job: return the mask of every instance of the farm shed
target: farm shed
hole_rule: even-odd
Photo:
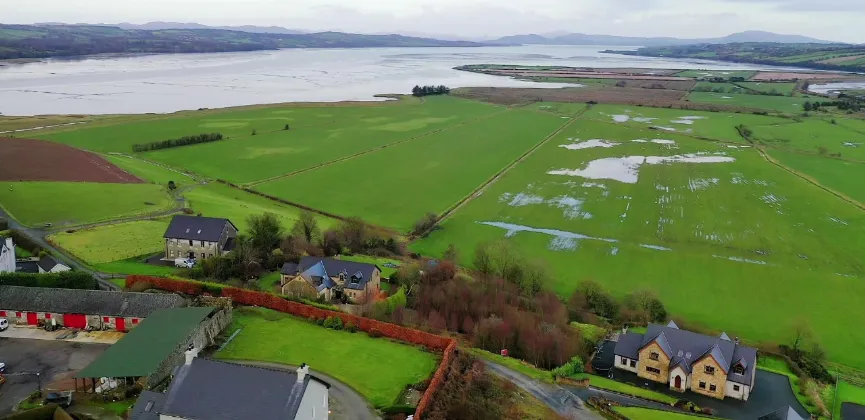
[[[102,377],[120,379],[125,383],[140,382],[147,389],[159,384],[170,375],[174,368],[182,364],[185,359],[184,352],[191,346],[203,348],[213,344],[216,337],[231,321],[231,307],[220,309],[212,307],[186,307],[157,310],[90,364],[74,376],[76,380],[76,388],[80,386],[85,390],[95,392],[96,382]]]
[[[27,325],[38,325],[43,320],[48,322],[55,321],[57,325],[73,328],[113,329],[126,332],[136,326],[154,311],[160,309],[186,306],[184,298],[174,294],[137,293],[94,290],[48,288],[13,286],[0,286],[0,317],[6,317],[12,324]]]

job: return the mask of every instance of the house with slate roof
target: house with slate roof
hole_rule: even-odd
[[[309,373],[309,367],[304,364],[294,372],[266,368],[246,366],[232,363],[196,357],[197,350],[187,350],[185,363],[178,370],[165,393],[146,391],[142,392],[132,410],[129,420],[325,420],[329,417],[328,396],[329,385]]]
[[[173,260],[179,258],[202,259],[226,254],[233,249],[238,230],[229,219],[182,215],[175,215],[164,233],[165,245],[165,253],[164,260]]]
[[[688,390],[719,399],[732,398],[747,401],[752,391],[755,379],[757,350],[747,346],[740,345],[738,338],[731,340],[724,332],[716,337],[709,336],[679,329],[673,321],[666,325],[650,324],[645,334],[629,332],[620,335],[614,351],[616,368],[636,373],[640,378],[668,384],[671,390],[684,392]]]
[[[286,263],[281,270],[281,278],[279,286],[282,294],[293,296],[312,298],[323,296],[326,300],[339,299],[343,295],[356,301],[361,300],[369,294],[376,295],[380,292],[381,270],[377,265],[341,260],[337,258],[303,257],[298,264]]]
[[[788,406],[782,408],[771,413],[766,414],[761,416],[756,419],[759,420],[804,420],[792,407]]]

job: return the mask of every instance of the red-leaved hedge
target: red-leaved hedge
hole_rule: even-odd
[[[456,340],[414,329],[372,319],[334,311],[326,310],[284,299],[274,294],[231,287],[223,287],[220,296],[231,298],[235,303],[262,307],[306,318],[314,317],[321,319],[329,317],[340,317],[344,324],[354,324],[358,329],[368,333],[375,331],[382,336],[408,343],[423,346],[436,351],[444,351],[442,360],[434,375],[417,408],[415,419],[419,419],[428,406],[434,394],[443,383],[445,373],[452,360],[457,344]],[[126,287],[130,289],[135,283],[144,282],[151,284],[154,288],[192,295],[198,295],[214,289],[201,282],[136,275],[126,277]]]

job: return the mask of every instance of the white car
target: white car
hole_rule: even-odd
[[[0,374],[1,374],[5,373],[5,367],[6,367],[5,363],[0,362]]]
[[[175,267],[184,268],[190,268],[194,267],[195,263],[195,259],[178,258],[176,259],[175,260]]]
[[[9,323],[7,319],[5,318],[0,318],[0,332],[7,330],[9,326]]]

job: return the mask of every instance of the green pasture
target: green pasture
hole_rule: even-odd
[[[100,226],[87,229],[77,230],[71,233],[62,232],[51,235],[48,239],[86,263],[91,266],[157,253],[164,249],[165,242],[163,236],[170,220],[168,217],[163,219],[138,221]]]
[[[795,97],[724,93],[700,92],[691,92],[685,99],[691,102],[706,103],[759,109],[763,109],[769,111],[775,111],[790,114],[801,114],[803,111],[804,102],[812,99],[807,95]]]
[[[107,160],[127,172],[143,180],[157,184],[167,186],[169,181],[174,181],[178,187],[189,183],[192,181],[188,176],[181,173],[134,157],[115,155],[103,155]]]
[[[175,273],[176,269],[173,265],[167,266],[160,266],[148,264],[142,261],[143,255],[139,258],[134,258],[97,264],[91,266],[95,269],[101,272],[119,274],[133,274],[166,277]],[[125,288],[125,279],[120,279],[120,286]]]
[[[577,103],[545,102],[537,102],[525,106],[525,109],[529,109],[539,111],[552,113],[564,117],[572,117],[587,109],[587,104]]]
[[[381,270],[381,277],[385,278],[389,278],[399,269],[384,266],[384,264],[389,263],[399,266],[403,265],[402,261],[388,258],[378,257],[363,255],[342,255],[341,259],[349,261],[371,264],[377,265]]]
[[[635,407],[616,407],[615,411],[631,420],[693,420],[700,419],[701,417],[689,415],[684,413],[678,413],[666,411]]]
[[[853,130],[847,127],[855,127],[849,122],[854,120],[837,120],[835,125],[829,121],[813,118],[809,118],[801,121],[789,124],[780,124],[753,126],[746,124],[753,132],[752,138],[758,142],[774,148],[793,149],[814,154],[824,152],[829,155],[840,154],[844,158],[865,161],[865,134]]]
[[[420,217],[429,212],[440,213],[470,193],[481,184],[564,124],[566,120],[551,114],[515,109],[501,114],[373,153],[257,186],[257,190],[342,216],[356,216],[375,224],[407,232]]]
[[[865,405],[865,388],[859,387],[843,381],[839,381],[837,385],[837,391],[835,403],[835,410],[833,414],[833,418],[844,420],[854,420],[852,419],[845,419],[841,417],[841,408],[843,403],[847,402],[861,405]]]
[[[307,363],[313,371],[320,371],[334,377],[350,386],[368,399],[374,407],[392,406],[405,386],[417,383],[429,377],[438,365],[437,357],[418,348],[383,338],[372,338],[362,332],[353,333],[328,329],[299,318],[262,308],[244,308],[234,312],[234,320],[228,331],[242,330],[224,349],[216,354],[216,358],[227,359],[263,361],[297,365]]]
[[[709,139],[733,142],[744,142],[735,127],[741,123],[747,126],[766,125],[780,125],[792,123],[792,120],[760,115],[699,111],[675,109],[641,107],[621,105],[596,105],[583,115],[583,119],[589,119],[612,123],[621,126],[645,129],[655,127],[651,132],[644,133],[643,136],[658,137],[677,133]],[[601,134],[600,138],[607,138]],[[628,120],[623,122],[624,117]]]
[[[154,184],[119,184],[72,182],[0,182],[0,205],[24,225],[35,226],[51,222],[57,227],[83,224],[161,211],[171,208],[173,203],[165,188]]]
[[[813,155],[775,149],[768,149],[767,153],[783,165],[812,178],[822,185],[841,193],[865,205],[865,187],[862,182],[865,178],[865,163],[861,163],[846,161]]]
[[[692,90],[696,91],[700,91],[704,89],[710,89],[714,92],[735,93],[747,93],[747,90],[740,87],[734,84],[730,83],[717,83],[705,81],[698,81]]]
[[[845,332],[856,328],[857,297],[865,293],[865,267],[850,244],[865,241],[865,215],[859,209],[765,161],[754,149],[740,149],[672,134],[660,135],[654,130],[636,130],[613,123],[577,121],[440,225],[441,229],[413,245],[414,251],[429,255],[441,255],[450,243],[456,245],[464,264],[470,264],[477,244],[508,238],[530,258],[545,262],[552,274],[551,287],[565,297],[584,279],[596,279],[619,296],[642,287],[657,291],[672,315],[757,341],[786,340],[790,323],[790,306],[809,319],[832,360],[858,367],[865,366],[856,349],[865,344],[865,338]],[[668,157],[675,156],[731,157],[736,162],[646,164],[624,167],[615,158],[649,156]],[[571,150],[564,147],[576,142],[568,139],[605,139],[618,145]],[[549,175],[550,170],[589,170],[594,164],[592,176]],[[625,182],[609,178],[636,171],[637,182]],[[672,140],[675,144],[639,143],[634,140]],[[711,288],[713,298],[694,300]],[[759,306],[760,318],[746,315]]]
[[[244,191],[218,183],[212,183],[205,186],[197,187],[184,193],[193,211],[208,217],[228,218],[243,233],[248,227],[247,220],[249,216],[267,213],[272,213],[277,216],[286,232],[290,231],[300,216],[302,210]],[[316,215],[319,227],[323,230],[336,224],[336,220],[324,216]]]
[[[675,76],[682,77],[686,77],[699,79],[715,77],[719,77],[727,79],[734,77],[741,77],[747,80],[755,75],[756,71],[732,70],[686,70],[675,74]]]
[[[792,94],[797,84],[798,83],[772,82],[738,82],[737,85],[756,91],[766,93],[771,93],[776,92],[784,95],[788,95]]]

